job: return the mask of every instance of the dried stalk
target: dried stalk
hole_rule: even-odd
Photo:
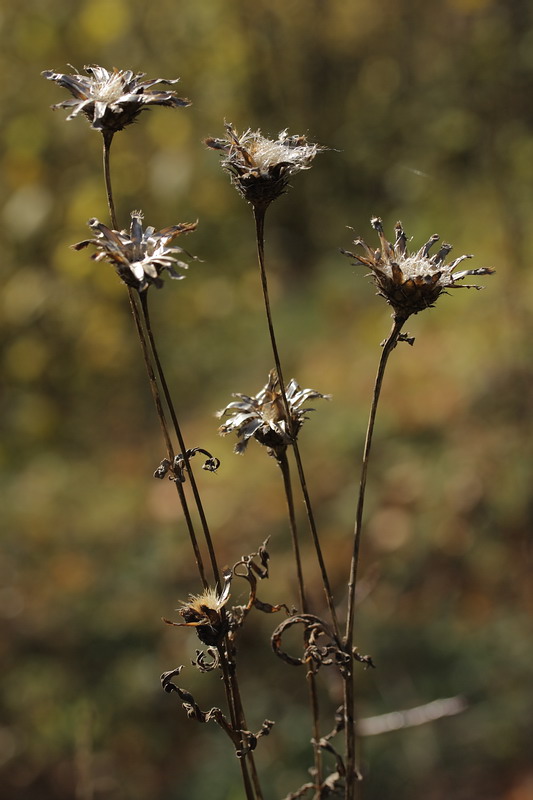
[[[277,461],[282,473],[290,526],[296,568],[300,606],[303,613],[307,613],[309,609],[305,592],[305,587],[294,507],[289,463],[285,452],[278,454]],[[310,703],[312,718],[315,776],[314,774],[315,800],[320,800],[320,788],[322,784],[322,753],[318,743],[321,737],[320,730],[319,707],[316,677],[310,669],[307,674]]]
[[[267,322],[273,355],[278,378],[293,450],[310,529],[321,574],[324,591],[334,630],[340,642],[340,631],[334,604],[333,596],[321,547],[313,511],[298,446],[297,439],[292,430],[290,408],[287,400],[285,386],[271,312],[264,252],[264,225],[266,209],[262,206],[254,206],[254,213],[258,259]]]
[[[140,343],[157,414],[161,427],[169,461],[172,466],[174,459],[174,452],[159,391],[159,385],[152,365],[154,362],[170,415],[181,453],[190,481],[193,494],[205,537],[215,582],[220,589],[220,574],[209,528],[196,482],[163,369],[159,357],[151,326],[147,297],[147,291],[137,293],[129,286],[128,291],[131,309]],[[229,664],[220,647],[223,679],[230,716],[234,729],[245,730],[247,726],[238,684],[234,663]],[[252,752],[239,759],[243,784],[247,800],[264,800]],[[189,509],[181,481],[175,480],[176,487],[188,529],[202,585],[206,589],[209,585],[205,575],[205,571]],[[113,134],[106,131],[103,135],[103,167],[107,201],[113,230],[118,230],[117,220],[113,196],[110,167],[110,148]],[[226,637],[228,652],[231,645]]]
[[[355,606],[357,573],[358,568],[363,515],[368,469],[376,414],[386,367],[390,355],[398,342],[405,319],[395,317],[390,334],[384,342],[375,382],[364,448],[354,530],[353,550],[348,588],[348,605],[345,638],[345,652],[350,659],[344,682],[344,703],[346,754],[346,769],[345,800],[353,800],[355,793],[355,785],[358,778],[358,772],[356,768],[356,739],[355,728],[353,670],[354,665],[353,652],[353,637]]]

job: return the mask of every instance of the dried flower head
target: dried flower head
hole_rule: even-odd
[[[134,211],[131,215],[132,219],[129,232],[112,230],[93,217],[88,223],[96,238],[82,241],[72,246],[76,251],[91,245],[96,246],[96,251],[91,257],[96,261],[107,261],[115,267],[120,278],[128,285],[141,292],[153,285],[159,288],[163,285],[161,274],[164,269],[176,280],[185,277],[175,271],[175,266],[185,269],[189,266],[175,255],[183,253],[190,255],[181,248],[169,246],[177,235],[193,231],[198,223],[181,223],[157,231],[152,227],[142,228],[142,212]]]
[[[405,321],[408,317],[434,305],[441,293],[453,288],[483,288],[476,285],[457,283],[469,275],[484,275],[494,273],[493,268],[482,268],[454,273],[454,269],[464,260],[473,257],[469,255],[462,255],[448,264],[443,263],[453,246],[444,242],[434,255],[429,255],[430,249],[439,239],[438,235],[433,235],[420,250],[413,253],[407,252],[407,237],[400,222],[396,223],[395,232],[396,236],[394,246],[385,237],[381,219],[376,217],[371,220],[372,227],[377,231],[380,240],[381,248],[373,250],[360,238],[355,239],[354,244],[363,248],[365,256],[344,250],[341,252],[372,270],[372,276],[380,294],[393,307],[395,319]]]
[[[204,644],[212,646],[218,645],[228,629],[227,621],[223,609],[229,599],[232,575],[231,569],[224,572],[224,587],[220,593],[210,587],[199,595],[190,595],[188,601],[182,604],[177,610],[185,621],[181,624],[164,619],[167,624],[180,627],[184,626],[195,627],[198,637]]]
[[[52,106],[53,109],[60,108],[73,109],[66,120],[70,120],[83,112],[90,122],[91,127],[111,135],[135,121],[139,114],[150,105],[181,107],[190,105],[190,101],[179,97],[171,90],[150,91],[151,87],[159,83],[170,85],[178,82],[179,79],[160,79],[142,80],[144,73],[134,73],[130,70],[119,70],[115,68],[111,71],[96,65],[84,66],[87,76],[78,74],[70,75],[54,72],[50,70],[42,72],[43,77],[56,82],[70,92],[74,98]]]
[[[243,394],[234,394],[239,400],[231,403],[217,413],[218,418],[231,413],[229,418],[218,430],[222,436],[236,431],[239,440],[233,451],[239,454],[244,452],[251,437],[255,438],[259,443],[269,448],[270,454],[276,456],[283,453],[292,440],[291,435],[296,436],[307,417],[307,413],[315,409],[302,407],[311,399],[330,399],[330,395],[325,395],[311,389],[301,389],[293,378],[286,387],[286,396],[290,412],[290,425],[288,424],[278,378],[275,370],[271,370],[267,384],[254,398]]]
[[[277,140],[271,140],[264,137],[261,132],[248,130],[240,136],[230,123],[226,123],[227,138],[219,139],[209,138],[205,140],[206,145],[225,154],[222,165],[231,175],[232,181],[241,195],[256,208],[265,208],[286,190],[290,176],[302,170],[309,169],[315,156],[324,149],[315,144],[308,143],[305,136],[289,136],[287,130],[280,132]]]

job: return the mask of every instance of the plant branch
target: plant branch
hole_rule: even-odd
[[[309,524],[312,537],[320,569],[323,586],[335,634],[340,644],[340,630],[335,609],[332,592],[323,556],[302,463],[297,442],[297,438],[294,434],[289,407],[273,323],[270,304],[264,252],[264,234],[265,208],[259,207],[254,207],[254,216],[256,228],[257,251],[266,316],[274,360],[292,445]]]
[[[141,296],[141,307],[153,357],[159,379],[172,421],[181,452],[190,480],[191,487],[200,519],[209,554],[215,582],[221,589],[220,574],[211,536],[205,513],[186,447],[165,376],[159,357],[151,326],[148,305],[147,293],[145,291]]]
[[[277,461],[282,473],[288,512],[297,576],[299,598],[301,610],[304,614],[309,611],[305,591],[305,587],[294,507],[289,463],[285,452],[277,456]],[[316,800],[320,800],[320,788],[322,784],[322,753],[318,743],[321,737],[320,729],[318,695],[315,675],[310,669],[307,674],[311,710],[313,726],[314,758],[315,769],[314,782],[316,792],[315,796]]]
[[[364,447],[354,530],[353,550],[348,588],[348,606],[345,639],[345,653],[350,658],[344,683],[344,703],[346,750],[346,800],[353,800],[356,781],[359,775],[356,770],[354,700],[353,669],[354,664],[353,653],[353,635],[357,576],[364,505],[368,468],[377,409],[387,362],[392,351],[396,347],[405,318],[395,318],[391,331],[383,346],[375,381]]]
[[[118,227],[112,189],[110,170],[110,150],[113,137],[113,132],[106,131],[102,133],[103,139],[103,166],[107,201],[112,227],[114,230],[118,230]]]

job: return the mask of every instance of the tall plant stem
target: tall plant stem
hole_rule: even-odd
[[[395,318],[390,334],[384,342],[375,381],[363,453],[360,482],[354,530],[353,550],[348,588],[348,604],[345,640],[345,651],[350,660],[346,667],[344,703],[346,747],[346,785],[345,800],[353,800],[357,778],[355,746],[356,742],[355,731],[353,669],[354,663],[353,652],[353,635],[355,608],[357,572],[358,568],[363,515],[367,478],[376,414],[386,367],[390,355],[397,343],[406,318]]]
[[[198,489],[188,456],[186,447],[165,376],[159,357],[151,326],[147,297],[146,292],[141,297],[141,304],[144,321],[154,361],[172,421],[183,459],[187,470],[209,553],[214,577],[217,584],[221,587],[219,569],[210,532]],[[247,729],[246,721],[234,664],[228,664],[223,660],[223,675],[228,705],[233,726],[243,730]],[[246,792],[247,800],[263,800],[253,754],[249,752],[240,762],[243,784]],[[230,643],[227,639],[226,643],[229,652]],[[253,788],[250,783],[250,772]]]
[[[194,497],[206,540],[215,581],[220,586],[220,575],[212,540],[199,493],[169,390],[159,357],[151,327],[146,292],[139,294],[128,286],[130,304],[143,355],[153,399],[165,442],[168,459],[172,465],[174,458],[174,452],[159,391],[159,385],[151,363],[155,363],[161,385],[187,472],[189,476]],[[234,665],[229,665],[225,657],[222,661],[222,668],[227,700],[233,727],[246,730],[246,723]],[[176,486],[189,533],[199,573],[204,589],[208,588],[209,584],[205,575],[205,569],[182,483],[175,480]],[[263,800],[253,754],[249,754],[240,760],[242,778],[247,800]],[[118,231],[118,226],[113,196],[110,168],[110,149],[114,133],[105,132],[103,136],[103,167],[107,201],[112,227]],[[139,300],[143,316],[139,313],[138,300]],[[252,774],[251,781],[248,765]],[[231,644],[227,641],[228,649]]]
[[[102,134],[103,138],[103,166],[107,201],[112,227],[113,229],[118,230],[118,227],[112,189],[110,170],[110,150],[113,137],[113,132],[106,131]]]
[[[287,399],[285,386],[271,312],[267,278],[265,265],[264,244],[264,225],[266,209],[262,207],[254,207],[254,213],[258,258],[265,309],[272,350],[286,417],[290,431],[294,455],[312,537],[320,569],[324,591],[336,638],[340,642],[340,630],[334,604],[333,597],[316,525],[306,481],[305,475],[296,437],[292,429],[290,410]]]
[[[133,318],[141,346],[144,361],[156,411],[162,431],[169,462],[172,464],[174,459],[174,452],[162,403],[157,382],[150,357],[150,351],[147,341],[137,302],[138,295],[133,288],[128,287],[128,294]],[[103,135],[103,167],[107,201],[109,210],[112,228],[118,231],[118,226],[113,195],[110,167],[110,149],[114,133],[105,131]],[[192,520],[182,486],[175,483],[178,493],[194,553],[199,573],[204,589],[208,587],[208,583]]]
[[[168,461],[172,464],[174,460],[174,452],[160,395],[159,388],[150,357],[150,350],[137,304],[135,290],[128,286],[130,304],[143,355],[144,361],[157,415],[159,419],[165,441]],[[208,582],[205,574],[205,570],[193,523],[182,484],[177,479],[175,483],[189,534],[200,578],[204,589],[208,588]]]
[[[215,582],[221,587],[219,569],[209,528],[200,495],[181,430],[163,369],[159,357],[151,326],[148,304],[147,293],[141,294],[141,307],[151,349],[158,376],[172,421],[181,452],[190,481],[191,487],[203,530],[209,554]]]
[[[205,515],[184,442],[165,377],[162,369],[151,328],[147,300],[147,293],[140,294],[140,301],[143,314],[143,319],[147,334],[151,352],[158,371],[159,378],[171,416],[182,455],[187,468],[198,510],[203,526],[211,558],[212,567],[216,582],[220,585],[219,570]],[[247,726],[235,670],[235,665],[229,664],[220,648],[223,677],[227,700],[233,727],[237,729],[247,730]],[[239,760],[242,777],[247,800],[263,800],[252,753]],[[208,586],[198,545],[195,536],[191,534],[191,539],[204,589]],[[180,482],[176,480],[176,485],[180,498],[184,504],[184,512],[187,507],[184,490]],[[155,376],[152,369],[151,373],[156,385]],[[226,638],[226,645],[229,650],[230,644]],[[187,512],[186,518],[190,521],[190,516]]]
[[[298,536],[295,514],[289,463],[285,452],[277,456],[277,461],[282,473],[290,526],[297,576],[300,607],[303,613],[307,613],[308,609]],[[314,778],[316,789],[315,800],[320,800],[322,780],[322,755],[318,743],[320,739],[320,728],[318,695],[315,675],[310,669],[307,676],[308,680],[309,695],[313,726],[314,756],[315,774]]]
[[[218,650],[226,695],[232,726],[234,730],[241,729],[245,729],[244,720],[244,716],[240,702],[240,695],[235,673],[235,665],[229,663],[223,646],[218,646]],[[246,800],[262,800],[261,794],[257,795],[254,791],[250,777],[248,766],[248,758],[245,756],[239,759],[239,761],[244,788],[246,795]],[[231,645],[228,638],[226,636],[225,645],[229,652]],[[258,784],[257,774],[255,770],[255,764],[252,762],[255,781]]]

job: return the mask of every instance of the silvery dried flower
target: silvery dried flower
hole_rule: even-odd
[[[303,407],[309,400],[320,399],[330,399],[330,395],[325,395],[311,389],[301,389],[293,378],[286,387],[286,396],[290,412],[290,428],[287,420],[282,395],[279,389],[279,381],[275,370],[271,370],[267,384],[255,397],[237,393],[232,396],[240,399],[229,404],[222,410],[216,413],[218,417],[230,415],[228,420],[218,429],[222,436],[236,431],[239,440],[233,451],[241,455],[246,449],[249,440],[252,436],[261,444],[269,448],[270,454],[276,456],[285,453],[287,446],[292,442],[291,435],[296,436],[307,417],[307,413],[315,409]]]
[[[164,619],[165,623],[180,627],[184,626],[196,628],[196,632],[200,640],[207,645],[214,646],[219,645],[228,628],[227,620],[223,610],[230,596],[232,573],[230,569],[224,573],[224,586],[220,593],[210,587],[197,595],[190,595],[188,601],[182,604],[177,610],[185,621],[181,624]]]
[[[372,227],[377,231],[380,240],[381,248],[373,250],[360,238],[355,239],[354,244],[363,248],[365,255],[361,255],[345,250],[341,252],[372,270],[372,277],[380,295],[393,307],[395,320],[405,320],[410,316],[434,305],[440,294],[454,288],[483,288],[476,285],[457,283],[469,275],[484,275],[494,273],[493,268],[482,268],[454,273],[455,268],[464,260],[473,257],[469,255],[462,255],[448,264],[443,263],[453,246],[444,242],[434,255],[429,255],[430,249],[439,239],[438,235],[433,235],[420,250],[412,253],[407,251],[407,237],[400,222],[396,223],[395,232],[396,236],[394,246],[385,237],[381,219],[376,217],[371,220]]]
[[[317,145],[308,143],[305,136],[289,136],[287,130],[280,132],[277,140],[271,140],[264,137],[261,132],[248,130],[240,136],[230,123],[226,123],[227,137],[222,139],[209,138],[205,140],[206,145],[225,154],[222,165],[231,175],[232,181],[241,195],[256,208],[265,208],[286,190],[290,176],[302,170],[309,169],[315,156],[323,149]]]
[[[185,269],[189,266],[177,258],[177,254],[186,253],[182,248],[169,246],[177,235],[193,231],[198,223],[181,223],[157,231],[152,227],[142,228],[142,212],[134,211],[131,215],[132,219],[129,232],[112,230],[95,218],[89,220],[88,224],[94,234],[95,238],[82,241],[72,246],[76,251],[91,245],[96,246],[96,252],[91,256],[94,261],[107,261],[115,267],[119,276],[125,283],[141,292],[153,285],[159,288],[163,285],[161,274],[165,269],[173,279],[181,279],[185,277],[175,271],[175,266]]]
[[[111,135],[135,121],[139,114],[150,105],[181,107],[190,105],[190,101],[179,97],[171,90],[150,91],[151,87],[159,83],[170,85],[178,82],[179,79],[161,79],[141,80],[145,73],[134,73],[130,70],[119,70],[115,68],[111,71],[97,65],[84,66],[87,76],[78,74],[68,75],[47,70],[42,72],[43,77],[56,82],[70,92],[74,98],[52,106],[53,109],[60,108],[73,109],[66,120],[70,120],[83,112],[90,122],[92,128]]]

